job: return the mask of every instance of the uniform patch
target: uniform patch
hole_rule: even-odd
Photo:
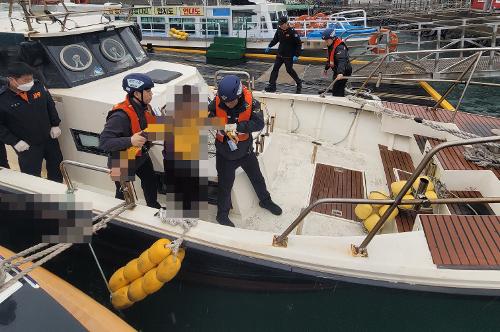
[[[136,79],[127,79],[127,85],[133,88],[137,88],[136,89],[141,87],[144,83],[143,81]]]

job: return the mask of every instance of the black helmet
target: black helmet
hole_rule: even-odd
[[[123,79],[122,84],[122,88],[128,93],[132,93],[136,91],[142,92],[144,90],[150,89],[154,87],[154,83],[150,77],[144,74],[138,73],[127,74]]]
[[[228,75],[221,80],[218,85],[218,94],[220,98],[224,101],[232,101],[238,99],[242,95],[243,91],[241,80],[237,76],[233,75]]]
[[[278,23],[280,25],[284,24],[288,22],[288,18],[287,16],[283,16],[279,18]]]

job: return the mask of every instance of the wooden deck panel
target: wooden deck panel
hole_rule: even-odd
[[[447,215],[420,215],[424,231],[434,264],[441,268],[464,269],[500,269],[500,216],[469,216]]]
[[[447,111],[440,109],[434,111],[429,107],[391,102],[383,102],[383,105],[389,108],[405,114],[412,115],[429,120],[441,122],[454,123],[462,130],[481,136],[492,136],[491,129],[500,128],[500,118],[490,116],[461,112],[457,113],[454,120],[453,119],[454,112]]]
[[[451,147],[438,152],[437,157],[442,165],[444,169],[451,170],[491,170],[500,180],[500,169],[486,168],[481,167],[470,161],[466,160],[463,154],[465,150],[465,146],[454,146],[456,147]],[[443,141],[435,139],[429,139],[431,146],[434,147]]]
[[[414,134],[414,137],[417,144],[421,153],[423,154],[425,150],[425,146],[428,139],[428,137]]]
[[[468,207],[464,204],[447,204],[451,214],[456,215],[475,215],[475,213]],[[461,198],[483,198],[482,194],[478,191],[450,191],[454,196]],[[480,214],[495,215],[494,211],[490,208],[489,204],[485,203],[486,204],[471,204],[473,209]],[[485,213],[481,213],[482,211],[486,211]]]
[[[316,167],[310,199],[310,203],[322,198],[364,198],[364,189],[363,176],[362,172],[323,164],[317,164]],[[313,209],[313,211],[324,214],[333,216],[337,215],[332,210],[337,210],[342,212],[342,218],[355,220],[355,216],[354,211],[355,205],[351,204],[323,204]]]
[[[394,171],[394,168],[403,170],[408,172],[412,172],[415,170],[412,159],[408,153],[396,150],[389,151],[387,147],[379,144],[379,147],[389,192],[391,183],[397,181]],[[396,218],[396,224],[399,232],[412,231],[416,215],[415,211],[406,211],[400,210],[400,212]],[[406,175],[400,179],[406,179],[410,175]]]

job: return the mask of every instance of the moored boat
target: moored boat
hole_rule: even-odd
[[[365,99],[267,93],[254,91],[254,96],[263,103],[267,129],[253,138],[258,142],[259,161],[273,196],[285,208],[282,216],[273,216],[261,209],[244,172],[237,172],[233,195],[233,210],[231,217],[238,227],[230,228],[215,223],[213,206],[209,207],[207,216],[185,234],[181,227],[168,224],[155,215],[156,211],[139,204],[115,217],[107,230],[110,241],[138,255],[158,237],[176,238],[182,236],[187,247],[184,268],[189,271],[236,280],[243,284],[259,281],[267,283],[287,281],[314,284],[319,280],[336,280],[395,288],[464,294],[493,295],[499,293],[498,224],[500,183],[498,169],[493,166],[479,166],[465,159],[463,145],[500,141],[490,130],[500,127],[499,118],[459,113],[455,114],[414,106]],[[76,166],[65,179],[79,188],[70,195],[76,202],[90,202],[96,215],[119,206],[122,202],[113,198],[114,185],[106,171],[106,158],[94,143],[104,123],[105,113],[122,97],[121,80],[128,72],[148,73],[155,81],[155,106],[160,110],[176,86],[187,84],[198,85],[201,91],[212,92],[194,67],[149,60],[130,30],[130,24],[113,22],[78,28],[64,33],[51,31],[30,36],[49,60],[39,65],[40,72],[51,75],[47,81],[63,120],[62,151],[68,161],[63,167]],[[66,193],[67,186],[6,169],[0,169],[0,192],[26,192],[46,194]],[[437,190],[422,191],[412,185],[417,176],[426,174]],[[160,148],[156,147],[150,151],[157,173],[162,173]],[[215,189],[217,185],[214,158],[208,158],[207,173]],[[75,54],[87,60],[82,68],[65,60]],[[353,203],[369,204],[368,213],[357,213]],[[107,45],[119,50],[118,56],[110,57]],[[478,204],[482,207],[467,213],[467,205]],[[398,190],[393,189],[393,183],[407,180]],[[102,170],[102,175],[83,168]],[[28,33],[18,34],[17,38],[28,38]],[[400,201],[407,192],[414,196]],[[294,227],[280,235],[295,220]],[[453,194],[465,199],[446,198]],[[374,198],[372,192],[383,193]]]

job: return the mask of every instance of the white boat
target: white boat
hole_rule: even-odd
[[[262,102],[267,122],[265,139],[259,136],[259,162],[274,200],[282,206],[284,213],[278,218],[259,208],[257,199],[244,172],[238,169],[232,195],[233,209],[230,215],[237,227],[231,228],[215,223],[215,207],[210,204],[207,216],[183,235],[183,228],[163,222],[154,214],[158,211],[145,206],[139,192],[139,204],[115,217],[107,228],[93,237],[104,236],[140,253],[157,237],[179,238],[182,234],[187,248],[184,269],[199,273],[225,274],[245,282],[264,280],[314,283],[341,280],[347,282],[413,290],[497,296],[500,292],[499,230],[500,222],[500,173],[499,169],[479,167],[463,159],[461,143],[499,142],[500,136],[465,141],[454,135],[467,131],[484,136],[494,135],[488,130],[500,127],[499,118],[460,113],[453,117],[416,106],[369,101],[364,99],[269,93],[254,91],[254,96]],[[62,121],[60,142],[68,174],[67,184],[79,188],[70,195],[71,200],[90,203],[94,214],[100,214],[122,205],[114,196],[114,185],[106,172],[106,158],[96,143],[107,113],[123,96],[121,81],[126,74],[134,72],[149,73],[157,81],[153,90],[155,108],[161,108],[176,86],[191,84],[210,94],[214,94],[195,67],[149,60],[130,28],[131,24],[117,21],[100,23],[101,15],[71,15],[72,29],[61,31],[62,22],[32,22],[29,30],[22,18],[9,20],[2,12],[0,39],[12,50],[29,46],[38,50],[29,58],[33,61],[43,54],[47,60],[37,65],[53,96]],[[374,225],[359,221],[350,202],[362,202],[374,191],[388,194],[392,181],[418,176],[431,158],[434,166],[425,168],[436,186],[444,183],[448,191],[438,191],[439,196],[451,192],[458,196],[473,192],[475,198],[451,199],[441,196],[437,199],[405,200],[413,208],[377,226],[367,237],[366,230]],[[0,169],[0,193],[64,194],[68,186],[7,169]],[[154,146],[150,152],[156,172],[163,172],[160,146]],[[209,179],[216,188],[217,179],[213,157],[205,163]],[[464,204],[474,204],[475,216],[463,215]],[[402,194],[383,203],[396,207]],[[278,237],[295,219],[298,226]],[[469,236],[470,244],[459,247],[460,241]],[[416,203],[422,204],[423,211],[414,211]],[[311,203],[320,204],[310,214]],[[83,63],[72,63],[76,54]],[[302,211],[307,214],[304,219],[296,218]],[[113,57],[108,46],[119,52]],[[328,198],[327,205],[315,201]],[[447,150],[440,150],[444,146],[455,146]],[[380,219],[373,210],[371,217]]]

